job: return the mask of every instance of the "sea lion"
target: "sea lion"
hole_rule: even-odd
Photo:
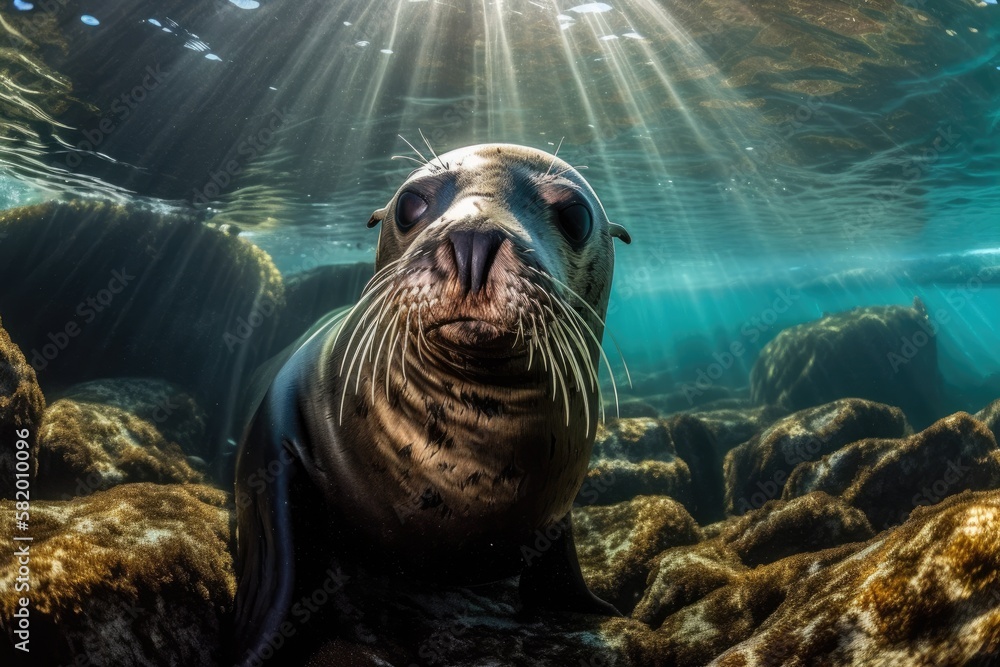
[[[424,579],[463,585],[521,575],[519,590],[525,606],[614,615],[617,611],[588,591],[578,567],[569,513],[587,469],[601,405],[597,371],[614,262],[613,237],[631,242],[624,228],[609,221],[595,193],[577,170],[552,154],[518,145],[489,144],[467,147],[421,161],[386,206],[371,215],[369,227],[381,224],[375,273],[355,307],[330,317],[286,362],[270,386],[242,442],[237,463],[238,547],[235,628],[236,657],[250,665],[260,658],[287,615],[296,590],[316,589],[314,566],[330,556]],[[559,535],[544,552],[530,550],[538,531]]]

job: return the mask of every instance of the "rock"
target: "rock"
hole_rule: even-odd
[[[660,417],[660,411],[655,407],[643,399],[634,397],[631,397],[620,400],[617,418],[656,418]]]
[[[701,667],[728,649],[752,636],[801,584],[802,580],[813,573],[836,563],[861,550],[862,545],[856,544],[812,554],[799,554],[768,565],[743,571],[728,583],[667,617],[655,632],[663,643],[659,644],[647,640],[632,649],[631,654],[638,654],[647,666]],[[801,615],[797,620],[803,625],[808,625],[812,619]]]
[[[733,408],[721,408],[713,407],[717,402],[712,404],[712,409],[707,405],[689,415],[702,422],[712,434],[718,454],[722,458],[731,449],[747,441],[780,418],[788,414],[787,410],[779,406],[764,406]]]
[[[708,663],[717,667],[758,664],[919,665],[989,665],[1000,660],[1000,508],[1000,490],[976,493],[967,492],[930,507],[918,507],[903,526],[881,533],[853,554],[825,567],[817,563],[811,571],[801,572],[783,601],[754,632]],[[766,568],[779,569],[785,560]]]
[[[753,368],[750,379],[753,400],[758,403],[783,405],[791,410],[799,410],[845,397],[857,397],[899,406],[913,422],[922,426],[932,421],[941,398],[941,380],[938,364],[935,330],[921,301],[915,298],[913,307],[889,306],[858,308],[786,329],[765,346]]]
[[[576,499],[576,504],[583,506],[612,504],[627,501],[642,495],[662,495],[674,498],[686,506],[691,504],[691,473],[685,462],[676,457],[669,461],[651,460],[637,462],[619,459],[603,459],[592,464]]]
[[[27,362],[19,347],[13,342],[0,321],[0,435],[0,498],[15,498],[18,480],[25,480],[21,485],[29,491],[36,479],[38,463],[38,432],[45,406],[45,400],[37,381],[35,371]]]
[[[368,262],[339,265],[326,265],[288,276],[284,279],[286,307],[281,314],[272,345],[272,352],[276,353],[294,341],[327,313],[342,306],[354,304],[359,298],[364,287],[374,274],[374,266]]]
[[[215,454],[206,437],[207,415],[191,395],[187,394],[177,386],[161,380],[144,378],[116,378],[97,380],[76,385],[61,393],[59,397],[73,400],[77,402],[107,405],[119,408],[155,425],[165,439],[178,443],[187,456],[212,458]]]
[[[708,530],[702,531],[709,539],[699,544],[668,549],[654,559],[648,586],[633,615],[656,629],[667,617],[700,600],[715,590],[733,583],[751,568],[775,562],[794,555],[813,552],[869,539],[875,534],[864,514],[838,499],[823,493],[815,493],[789,502],[778,500],[770,501],[760,509],[718,525],[715,535],[709,537]]]
[[[975,415],[975,417],[989,428],[993,434],[995,439],[1000,443],[1000,399],[996,399]]]
[[[968,489],[990,489],[1000,486],[1000,453],[992,433],[983,424],[966,413],[956,413],[937,422],[923,431],[902,439],[867,438],[850,444],[816,461],[801,464],[790,474],[782,496],[787,499],[819,490],[841,498],[867,515],[873,526],[882,529],[901,523],[917,506],[934,504],[946,497]]]
[[[82,664],[107,665],[210,665],[223,663],[222,620],[230,613],[235,584],[229,550],[230,522],[225,493],[203,486],[130,484],[67,502],[34,501],[30,521],[30,624],[31,663],[39,665]],[[6,583],[0,587],[0,616],[6,626],[12,618],[22,594]],[[18,564],[13,557],[0,560],[0,582],[15,582]],[[12,641],[0,641],[0,663],[17,664]],[[13,521],[4,521],[0,530],[5,543],[11,545]],[[6,516],[13,515],[13,502],[3,501],[0,510]]]
[[[682,460],[686,462],[691,472],[691,485],[690,500],[686,505],[693,516],[701,523],[709,523],[723,518],[723,494],[722,458],[713,433],[702,421],[689,415],[682,414],[669,418],[665,423],[678,454]]]
[[[752,439],[729,452],[724,459],[725,491],[725,509],[728,514],[742,514],[750,509],[760,507],[768,500],[780,498],[786,480],[796,466],[805,461],[812,461],[837,450],[849,443],[867,437],[899,437],[909,432],[909,427],[901,411],[896,408],[860,399],[842,399],[823,406],[799,411],[781,419]]]
[[[68,500],[72,496],[81,496],[129,482],[154,482],[162,484],[203,481],[203,475],[191,467],[178,443],[167,441],[154,423],[117,407],[62,398],[47,408],[39,438],[39,476],[34,490],[39,498]]]
[[[699,541],[702,536],[696,523],[680,503],[670,498],[661,496],[641,496],[630,501],[609,506],[577,508],[573,513],[573,527],[581,569],[590,589],[601,598],[613,604],[624,614],[629,614],[643,593],[649,569],[648,561],[667,548]]]
[[[849,543],[865,541],[876,534],[865,514],[837,498],[821,492],[816,492],[787,501],[780,500],[770,501],[759,510],[745,515],[722,530],[718,538],[737,554],[741,563],[750,567],[771,563],[795,554],[819,551]]]
[[[740,575],[748,569],[733,550],[716,538],[693,546],[668,549],[652,561],[647,587],[642,598],[634,608],[632,616],[654,628],[659,628],[666,618],[703,598],[713,591],[737,581]]]
[[[577,502],[586,505],[598,504],[606,505],[629,500],[640,495],[666,495],[688,504],[691,498],[691,473],[686,463],[679,458],[671,434],[660,420],[645,418],[618,419],[599,426],[592,455],[592,465],[577,497]]]
[[[35,369],[42,388],[66,386],[100,377],[131,376],[154,377],[178,384],[208,405],[221,405],[210,416],[221,424],[228,423],[227,406],[245,371],[257,367],[270,343],[285,296],[281,276],[267,254],[241,237],[230,235],[180,215],[157,212],[135,205],[126,206],[90,200],[45,203],[0,212],[0,283],[18,287],[0,291],[0,307],[8,330]]]

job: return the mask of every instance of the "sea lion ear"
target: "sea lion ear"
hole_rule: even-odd
[[[630,244],[632,240],[630,234],[623,226],[615,223],[609,223],[610,231],[611,236],[620,239],[626,244]]]
[[[379,209],[372,213],[370,218],[367,223],[367,228],[372,228],[378,225],[385,217],[387,213],[388,207],[384,207],[386,208]]]

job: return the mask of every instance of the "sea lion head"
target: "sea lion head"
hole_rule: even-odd
[[[416,332],[419,344],[432,348],[438,360],[461,364],[466,372],[493,365],[499,358],[509,362],[532,357],[532,340],[540,344],[547,338],[553,351],[585,348],[589,359],[597,357],[614,265],[613,236],[629,241],[626,230],[610,222],[596,194],[579,172],[560,158],[540,150],[510,144],[487,144],[462,148],[434,158],[410,174],[387,205],[373,214],[368,225],[382,223],[376,257],[376,278],[368,288],[392,290],[386,301],[402,319],[409,316],[411,332]]]

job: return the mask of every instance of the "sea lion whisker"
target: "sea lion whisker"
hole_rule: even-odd
[[[346,326],[352,316],[374,296],[374,292],[362,295],[359,299],[358,303],[351,307],[342,317],[338,317],[336,321],[344,323],[339,327],[335,335],[331,349],[335,349]],[[355,329],[359,323],[354,323]],[[342,365],[338,374],[343,370]]]
[[[411,143],[402,135],[398,134],[397,136],[401,139],[423,160],[422,164],[426,166],[430,164],[426,157]]]
[[[548,370],[547,359],[544,354],[543,349],[538,332],[537,322],[533,313],[528,316],[530,316],[532,324],[532,342],[538,345],[539,355],[543,364],[543,369],[547,372]]]
[[[550,342],[546,334],[545,344],[552,356],[553,382],[554,386],[553,401],[556,397],[555,389],[561,385],[563,399],[565,418],[564,426],[568,426],[570,417],[569,409],[568,392],[565,379],[561,370],[558,368],[551,350]]]
[[[338,420],[342,425],[343,409],[350,382],[350,377],[356,361],[358,360],[359,354],[363,346],[363,342],[365,338],[374,327],[377,322],[372,322],[365,331],[357,346],[348,366],[346,376],[343,376],[342,370],[343,382],[341,388],[341,397],[338,414]],[[345,350],[345,360],[350,349],[350,342]],[[358,385],[355,386],[355,396],[358,392]],[[358,371],[358,377],[360,381],[360,365]]]
[[[417,309],[417,323],[416,344],[419,360],[420,358],[421,363],[425,363],[422,351],[422,341],[425,340],[424,336],[422,320],[422,310],[426,303],[422,302]]]
[[[557,366],[556,359],[551,347],[548,331],[543,319],[539,318],[542,321],[543,333],[541,340],[544,344],[544,348],[549,361],[549,366],[553,384],[553,393],[552,400],[555,401],[558,387],[557,376],[558,371]]]
[[[335,349],[346,326],[347,321],[363,308],[370,299],[377,299],[384,295],[383,290],[385,286],[394,275],[393,268],[402,260],[394,260],[381,269],[367,282],[357,303],[342,317],[345,325],[339,327],[333,341],[331,349]],[[359,321],[352,330],[352,335],[361,324]],[[338,373],[343,373],[343,362]],[[351,347],[349,342],[347,348]]]
[[[406,325],[404,334],[403,345],[401,352],[401,363],[403,382],[404,386],[408,384],[406,373],[406,354],[408,346],[410,333],[410,318],[412,314],[412,308],[407,307]]]
[[[359,361],[357,368],[355,388],[355,395],[359,392],[362,375],[362,369],[364,364],[364,360],[367,355],[367,349],[377,334],[377,320],[373,320],[368,326],[359,341],[355,354]],[[351,365],[348,370],[348,384],[351,370],[354,364],[353,359]]]
[[[572,350],[567,350],[567,355],[571,362],[574,379],[579,390],[584,402],[586,431],[584,436],[589,436],[589,398],[583,377],[583,373],[577,360],[576,355],[572,354]],[[553,329],[555,333],[559,338],[556,339],[557,346],[564,346],[570,348],[570,343],[566,337],[565,328],[565,324],[559,319],[553,321]]]
[[[383,346],[387,337],[392,329],[392,327],[386,326],[382,336],[380,340],[379,345],[375,354],[375,358],[372,370],[372,381],[371,394],[372,400],[374,403],[375,382],[375,378],[377,374],[379,359],[380,361]],[[386,383],[386,387],[387,399],[388,397],[388,373],[387,371]],[[398,323],[398,316],[396,320]]]
[[[541,339],[547,346],[549,354],[548,358],[552,365],[554,366],[557,360],[549,345],[549,340],[550,336],[545,318],[540,315],[538,319],[541,325],[542,331]]]
[[[592,328],[581,315],[571,308],[568,308],[567,313],[576,318],[590,337],[595,343],[602,359],[608,371],[614,394],[616,410],[616,417],[620,417],[619,403],[616,379],[610,363],[610,361]]]
[[[391,299],[387,299],[382,301],[376,313],[373,321],[374,321],[377,330],[385,316],[391,302]],[[374,341],[374,337],[367,348],[364,356],[368,359],[369,363],[373,363],[373,358],[374,348],[372,344]],[[373,365],[373,373],[375,369]]]
[[[421,324],[419,332],[420,339],[422,339],[424,345],[430,348],[432,343],[426,338],[425,332]],[[425,303],[420,307],[426,306],[429,310],[431,306],[429,303]]]
[[[390,157],[391,160],[402,159],[409,160],[413,162],[422,166],[426,166],[426,163],[419,160],[411,156],[399,155],[394,155]]]
[[[552,168],[555,164],[558,154],[563,142],[564,138],[565,137],[561,137],[559,142],[552,156],[552,159],[548,168],[542,178],[548,177],[550,173]]]
[[[519,342],[523,341],[523,330],[522,313],[518,311],[518,329],[515,336],[515,339],[511,348],[515,350]],[[530,363],[529,368],[530,370]]]
[[[601,357],[607,362],[607,358],[601,346],[589,325],[573,310],[560,301],[560,306],[569,316],[566,321],[573,327],[569,330],[574,334],[574,340],[587,366],[591,383],[591,388],[596,390],[602,423],[606,420],[604,397],[598,377],[599,364],[594,362],[586,345],[586,340],[581,328],[585,328],[597,345]],[[612,384],[616,380],[610,370],[610,364],[608,363]]]
[[[447,171],[449,166],[445,163],[444,163],[434,150],[420,128],[418,128],[418,132],[421,138],[435,159],[437,159],[443,169]]]
[[[392,326],[392,334],[390,338],[390,344],[387,353],[386,372],[385,376],[386,396],[387,402],[389,399],[390,375],[392,362],[399,325],[399,317],[397,313]]]
[[[579,349],[590,369],[593,386],[599,386],[597,365],[592,358],[590,351],[587,347],[587,339],[583,332],[583,328],[588,329],[593,337],[593,333],[586,321],[564,302],[560,300],[558,304],[565,316],[565,320],[570,329],[574,334]],[[597,348],[601,349],[599,343]]]
[[[387,315],[396,313],[396,309],[390,305],[395,297],[399,294],[400,289],[397,285],[391,292],[390,297],[384,301],[379,309],[378,317],[375,318],[375,333],[373,334],[369,343],[369,360],[372,364],[371,377],[371,393],[372,401],[375,402],[375,378],[378,377],[378,365],[379,361],[382,356],[382,347],[385,343],[385,338],[389,333],[390,326],[382,327]],[[384,329],[382,336],[379,340],[378,347],[375,351],[375,356],[373,360],[371,357],[370,350],[374,347],[375,339],[379,330]],[[388,387],[385,392],[388,393]]]
[[[343,376],[344,366],[347,358],[347,354],[350,350],[358,330],[362,328],[367,320],[373,308],[377,307],[383,301],[394,291],[383,289],[379,295],[372,301],[359,321],[354,324],[351,335],[345,348],[345,354],[339,369],[338,374]]]
[[[579,329],[578,323],[573,318],[560,318],[561,326],[565,328],[564,335],[575,347],[587,368],[590,381],[590,388],[594,389],[597,384],[597,376],[591,356],[582,333]],[[560,304],[561,311],[567,310],[564,305]]]
[[[630,372],[621,350],[613,333],[607,325],[605,321],[587,301],[570,287],[550,274],[539,270],[529,265],[528,268],[537,274],[550,280],[567,291],[571,295],[578,299],[600,323],[612,341],[617,351],[624,369],[631,389],[632,383]]]
[[[563,174],[571,171],[578,170],[584,170],[589,168],[585,165],[578,166],[571,166],[564,169],[559,172],[552,175],[551,178],[553,179],[557,178]]]
[[[560,318],[558,319],[550,304],[542,307],[551,317],[552,333],[553,337],[557,336],[561,325]],[[570,361],[573,355],[567,354],[567,350],[564,350],[559,338],[555,338],[556,348],[560,353],[563,364],[563,368],[568,374]]]
[[[537,343],[537,332],[534,334],[528,342],[529,355],[528,364],[528,371],[532,368],[535,347]],[[534,326],[532,323],[533,330],[534,332]]]

